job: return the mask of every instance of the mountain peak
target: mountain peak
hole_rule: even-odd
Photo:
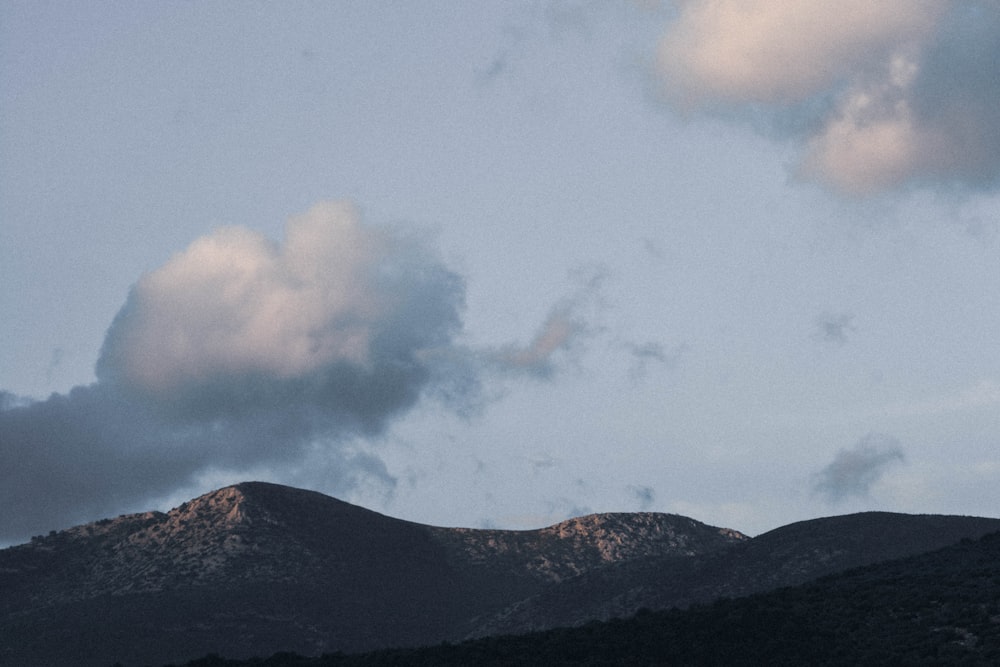
[[[170,510],[167,515],[172,522],[185,523],[196,519],[202,520],[212,517],[224,524],[233,525],[246,521],[247,509],[247,496],[244,485],[233,485],[216,490],[198,497]]]

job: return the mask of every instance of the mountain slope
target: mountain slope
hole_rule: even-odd
[[[497,612],[469,633],[470,637],[520,633],[633,615],[640,609],[665,609],[709,602],[724,597],[738,597],[798,584],[848,569],[935,550],[968,538],[976,538],[1000,529],[1000,520],[974,517],[867,512],[794,523],[695,559],[656,555],[617,563],[607,568],[587,572],[561,585],[549,587],[540,593]]]
[[[395,519],[313,492],[262,483],[244,483],[201,496],[167,513],[131,515],[77,527],[0,552],[0,663],[9,658],[12,664],[78,665],[181,660],[212,651],[240,657],[289,649],[304,653],[418,644],[462,637],[475,619],[541,591],[546,585],[607,565],[653,554],[702,555],[746,538],[734,531],[713,528],[687,518],[661,514],[591,515],[532,532],[437,528]]]
[[[549,667],[564,665],[814,665],[818,666],[941,665],[1000,665],[1000,533],[991,533],[976,541],[966,540],[944,549],[849,570],[805,584],[682,610],[640,613],[632,618],[526,634],[484,638],[455,644],[364,654],[306,658],[292,655],[276,656],[266,663],[275,667],[374,667],[382,665],[535,665]],[[186,667],[242,667],[250,664],[205,658]]]
[[[254,482],[219,489],[169,511],[124,516],[78,527],[0,551],[0,664],[61,666],[164,664],[213,653],[239,658],[288,651],[309,655],[422,645],[531,628],[547,628],[631,613],[642,607],[664,609],[786,586],[857,565],[928,550],[1000,528],[1000,520],[870,513],[801,522],[755,538],[676,515],[650,513],[589,515],[537,530],[513,531],[432,527],[392,518],[310,491]]]

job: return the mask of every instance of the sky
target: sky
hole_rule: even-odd
[[[172,506],[215,488],[252,478],[314,489],[395,517],[433,525],[529,529],[590,512],[667,511],[755,535],[796,520],[868,510],[1000,516],[1000,7],[993,2],[760,0],[427,2],[50,2],[11,0],[0,4],[0,487],[0,546],[103,517]]]

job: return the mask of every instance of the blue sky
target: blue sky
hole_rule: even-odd
[[[755,534],[801,518],[872,509],[996,516],[1000,475],[1000,193],[1000,13],[992,3],[906,2],[688,2],[3,3],[0,7],[0,460],[1,543],[123,512],[168,506],[229,482],[263,479],[313,488],[392,515],[431,524],[529,528],[588,512],[649,510],[678,513]]]

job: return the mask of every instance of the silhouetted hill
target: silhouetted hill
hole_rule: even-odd
[[[866,513],[793,524],[751,540],[736,531],[708,526],[687,517],[654,513],[599,514],[576,518],[540,530],[514,531],[432,527],[388,517],[314,492],[263,483],[243,483],[201,496],[166,513],[156,512],[124,516],[75,527],[0,552],[0,664],[50,667],[161,664],[216,652],[236,659],[285,651],[308,655],[422,645],[524,629],[543,629],[630,614],[640,608],[665,609],[787,586],[860,564],[932,550],[948,543],[1000,529],[1000,519]]]
[[[1000,664],[1000,533],[992,533],[976,541],[966,540],[942,550],[857,568],[801,585],[679,610],[652,612],[644,610],[630,618],[520,635],[493,636],[450,645],[380,651],[361,655],[329,655],[311,659],[287,654],[251,663],[209,657],[188,663],[187,667],[380,667],[392,665],[476,666],[647,665],[791,666],[976,665],[985,667]]]
[[[710,527],[685,517],[654,513],[591,515],[533,531],[474,530],[431,527],[387,517],[314,492],[261,483],[244,483],[207,494],[166,513],[130,515],[73,528],[0,552],[0,663],[24,665],[106,665],[118,660],[130,664],[184,659],[214,651],[237,657],[287,650],[310,654],[333,650],[354,651],[462,638],[480,618],[565,579],[616,562],[663,553],[692,558],[746,539],[734,531]]]
[[[558,586],[550,587],[499,612],[470,632],[470,637],[526,632],[632,615],[640,609],[681,608],[726,597],[737,597],[797,584],[851,568],[942,548],[965,538],[974,538],[1000,529],[1000,520],[974,517],[870,512],[810,520],[791,524],[695,559],[658,555],[624,561],[587,572]]]

